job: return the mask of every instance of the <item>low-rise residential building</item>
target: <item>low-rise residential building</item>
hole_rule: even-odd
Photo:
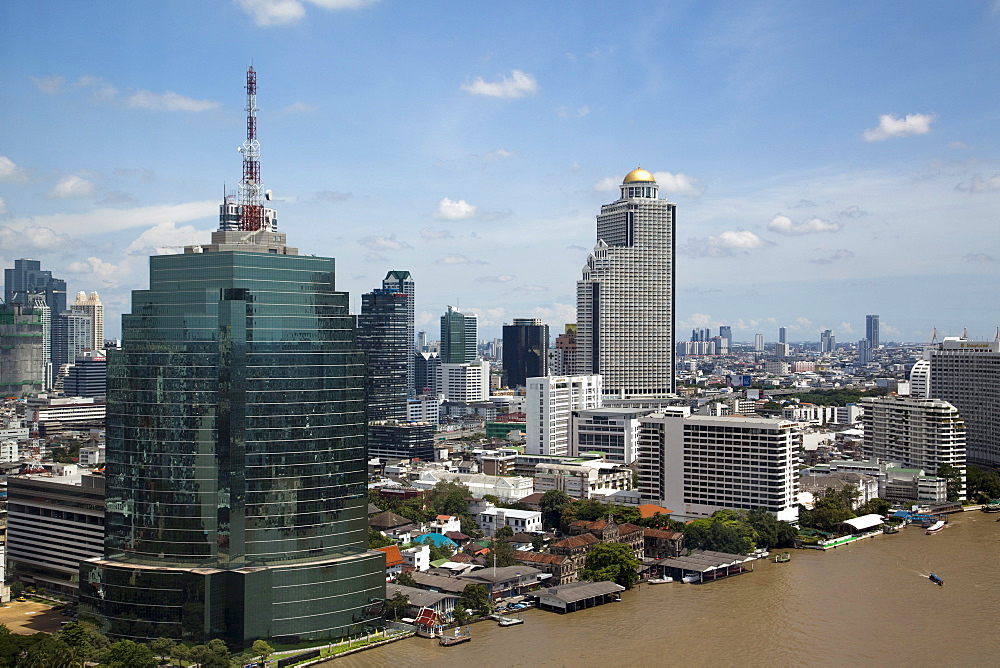
[[[410,572],[422,572],[427,571],[430,567],[430,547],[426,544],[422,544],[400,550],[403,561],[403,570]]]
[[[428,529],[431,533],[446,534],[449,532],[461,532],[461,521],[458,516],[444,515],[439,515],[428,524]]]
[[[533,493],[533,479],[519,476],[488,476],[484,474],[465,474],[426,470],[410,483],[415,488],[425,490],[432,489],[439,481],[458,482],[468,487],[472,496],[479,499],[488,494],[496,496],[503,502],[514,502]]]
[[[406,617],[416,617],[422,608],[428,608],[438,615],[440,620],[449,621],[454,617],[454,609],[460,597],[454,594],[437,592],[401,585],[395,582],[386,584],[386,598],[391,600],[397,593],[407,597],[408,601],[408,606],[405,613]]]
[[[375,549],[384,553],[386,561],[386,577],[387,581],[395,578],[403,570],[404,560],[400,552],[399,546],[394,545],[377,548]]]
[[[542,532],[541,512],[537,511],[492,507],[484,510],[478,514],[477,521],[484,534],[488,537],[493,537],[500,528],[504,526],[510,527],[515,534],[525,532]]]
[[[659,559],[682,556],[684,549],[684,534],[680,532],[649,528],[644,528],[643,533],[644,557],[654,559]]]
[[[577,572],[572,561],[564,555],[542,553],[530,551],[515,551],[515,557],[519,563],[536,568],[550,576],[547,581],[547,585],[557,585],[575,581]]]

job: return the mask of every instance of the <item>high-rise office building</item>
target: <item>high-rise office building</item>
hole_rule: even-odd
[[[362,295],[361,313],[357,317],[357,342],[359,347],[367,353],[367,377],[366,381],[367,421],[392,420],[402,420],[406,419],[407,383],[407,368],[413,363],[412,338],[407,326],[410,296],[394,289],[377,289]]]
[[[48,341],[47,364],[52,363],[57,354],[56,347],[62,345],[55,338],[55,323],[57,316],[67,310],[66,282],[62,279],[54,278],[51,271],[41,270],[40,261],[28,259],[17,259],[14,268],[4,270],[5,279],[4,300],[8,306],[13,304],[32,305],[37,301],[32,297],[42,297],[49,310],[48,317],[49,326],[47,331]],[[46,386],[51,386],[51,371]]]
[[[725,347],[727,351],[732,349],[732,335],[731,326],[719,326],[719,336],[727,341]]]
[[[475,362],[459,364],[450,364],[442,363],[437,366],[438,380],[437,379],[438,391],[447,401],[466,402],[476,402],[488,400],[490,392],[490,365],[488,361],[481,360]]]
[[[73,365],[69,369],[63,387],[64,394],[68,396],[81,397],[104,397],[106,393],[106,376],[107,368],[105,352],[101,350],[87,350],[78,355]]]
[[[872,361],[873,357],[870,342],[868,339],[862,339],[857,342],[857,361],[859,365],[865,365]]]
[[[440,319],[441,327],[440,348],[441,362],[448,364],[460,364],[473,361],[477,359],[478,323],[477,315],[471,314],[464,314],[452,306],[448,306],[447,311]]]
[[[942,342],[929,346],[925,351],[925,359],[929,360],[929,397],[946,401],[958,409],[966,428],[966,448],[969,462],[995,466],[1000,465],[1000,378],[1000,341],[972,341],[964,338],[946,337]]]
[[[58,370],[62,365],[71,364],[76,360],[77,356],[90,349],[93,341],[93,324],[90,316],[80,312],[67,311],[53,317],[53,336],[54,344],[52,362],[54,369]]]
[[[754,351],[757,352],[764,352],[764,339],[762,333],[755,334]]]
[[[122,316],[122,347],[109,355],[106,482],[106,532],[103,558],[82,562],[79,580],[82,616],[96,618],[107,636],[144,640],[170,638],[200,643],[216,636],[241,647],[258,637],[290,642],[342,637],[377,627],[385,594],[385,555],[367,550],[364,353],[357,348],[347,294],[335,288],[335,260],[300,254],[261,215],[258,168],[244,151],[244,216],[240,230],[228,229],[224,219],[208,245],[186,247],[183,254],[150,257],[149,289],[132,291],[131,313]],[[248,135],[255,131],[255,72],[248,71]]]
[[[539,319],[527,318],[521,319],[515,318],[512,325],[503,325],[502,361],[507,386],[512,388],[525,386],[528,377],[548,376],[548,356],[549,328]]]
[[[864,432],[863,451],[866,457],[902,464],[904,468],[923,469],[927,475],[937,475],[940,467],[947,465],[961,473],[962,481],[959,497],[965,499],[966,443],[966,428],[958,410],[949,402],[937,399],[900,396],[887,396],[862,399]]]
[[[439,393],[438,377],[441,360],[439,353],[433,352],[420,352],[415,355],[415,377],[417,396],[421,396],[426,394],[435,395]]]
[[[13,396],[20,398],[26,394],[43,392],[46,388],[45,339],[41,313],[21,304],[15,303],[4,306],[0,304],[0,396],[5,397]]]
[[[394,270],[388,272],[382,283],[383,289],[391,289],[407,295],[407,313],[406,324],[409,347],[407,355],[408,362],[407,367],[407,397],[412,398],[416,395],[415,382],[415,360],[414,356],[417,351],[415,341],[415,301],[416,293],[414,280],[408,271]]]
[[[822,331],[820,341],[820,353],[831,352],[835,351],[836,345],[835,337],[830,329]]]
[[[787,343],[786,336],[786,328],[784,327],[780,327],[779,330],[779,337],[778,342],[781,343]]]
[[[870,349],[874,351],[880,347],[879,326],[880,315],[866,315],[866,339],[869,343]]]
[[[96,351],[104,349],[104,307],[97,292],[91,292],[88,296],[85,292],[79,291],[71,308],[72,312],[87,315],[91,320],[91,342],[89,348]]]
[[[628,173],[620,187],[620,199],[603,206],[597,218],[597,244],[589,256],[577,287],[577,375],[601,374],[606,394],[622,397],[660,396],[674,391],[675,283],[675,241],[676,205],[658,198],[658,185],[650,172],[640,168]]]
[[[554,348],[550,351],[549,366],[549,373],[553,375],[571,375],[577,367],[576,324],[566,324],[565,332],[556,336]]]

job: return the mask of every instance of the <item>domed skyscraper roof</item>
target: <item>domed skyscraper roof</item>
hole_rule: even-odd
[[[638,182],[656,182],[654,176],[648,171],[638,166],[636,169],[628,173],[623,180],[623,184]]]

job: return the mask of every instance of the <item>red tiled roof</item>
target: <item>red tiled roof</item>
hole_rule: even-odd
[[[376,548],[376,550],[384,552],[386,556],[386,568],[390,568],[396,566],[400,566],[404,563],[398,546],[393,545],[391,546]]]
[[[643,531],[643,528],[629,523],[625,523],[618,526],[620,536],[625,535],[639,531]]]
[[[558,555],[524,551],[516,551],[514,555],[518,561],[530,563],[549,564],[563,564],[566,560],[565,555]]]
[[[414,624],[428,626],[439,624],[438,615],[434,610],[430,608],[425,607],[420,609],[417,616],[414,621]]]
[[[450,561],[458,563],[472,563],[474,560],[472,556],[468,554],[464,553],[458,553],[450,557]]]
[[[659,513],[665,515],[670,515],[673,511],[664,507],[653,504],[643,504],[638,506],[641,518],[645,519],[653,516]]]
[[[451,520],[453,516],[447,515],[437,515],[435,520],[442,521],[447,521]]]
[[[682,536],[682,532],[669,531],[650,528],[646,528],[644,531],[644,536],[646,537],[666,539],[674,540]]]
[[[571,548],[581,547],[594,544],[600,542],[599,539],[591,534],[588,533],[569,537],[554,544],[550,547]]]

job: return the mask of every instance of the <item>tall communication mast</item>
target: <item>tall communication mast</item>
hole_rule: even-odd
[[[247,115],[247,137],[240,150],[243,155],[243,178],[240,184],[240,192],[241,214],[240,229],[246,231],[258,231],[264,227],[263,193],[260,175],[260,147],[257,139],[256,116],[257,109],[256,102],[257,83],[255,70],[251,65],[247,71],[246,89],[247,93],[246,107]]]

